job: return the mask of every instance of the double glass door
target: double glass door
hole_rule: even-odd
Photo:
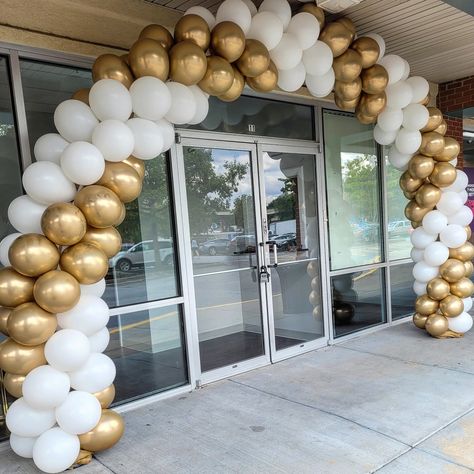
[[[178,150],[182,201],[186,251],[186,265],[190,319],[194,325],[197,373],[204,382],[281,359],[315,347],[325,342],[320,271],[319,221],[317,207],[316,152],[311,148],[215,141],[183,138]]]

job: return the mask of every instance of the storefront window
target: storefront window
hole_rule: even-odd
[[[392,317],[393,320],[400,319],[413,313],[414,309],[414,302],[417,297],[413,289],[413,279],[412,272],[414,263],[410,262],[410,263],[394,266],[390,268],[390,281],[391,295]]]

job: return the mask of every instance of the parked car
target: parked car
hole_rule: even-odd
[[[229,245],[229,253],[234,254],[255,253],[256,247],[256,241],[254,235],[238,235],[232,239]]]
[[[277,246],[278,249],[286,251],[293,249],[297,247],[296,234],[294,233],[285,233],[287,234],[282,234],[271,238],[271,240],[275,242]]]
[[[151,240],[147,240],[136,244],[127,250],[118,252],[119,253],[109,260],[109,269],[115,269],[125,273],[133,269],[133,268],[155,263],[155,251],[154,242]],[[167,265],[172,265],[174,257],[173,252],[173,244],[171,240],[168,239],[158,240],[160,260]]]
[[[393,221],[388,224],[388,234],[390,238],[397,237],[409,237],[412,229],[411,224],[408,220],[400,220],[396,221]]]
[[[228,239],[213,239],[202,243],[199,247],[199,252],[202,254],[207,254],[211,256],[214,256],[218,254],[226,254],[229,252],[230,240]]]

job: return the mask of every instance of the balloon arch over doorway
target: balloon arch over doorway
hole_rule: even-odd
[[[33,148],[36,160],[22,175],[26,195],[14,199],[7,212],[11,224],[18,232],[7,236],[0,244],[0,260],[5,267],[0,272],[0,330],[10,337],[0,344],[0,365],[6,390],[17,399],[7,411],[11,447],[18,455],[32,458],[38,468],[49,473],[60,472],[77,463],[87,463],[94,452],[112,447],[123,435],[124,425],[119,414],[108,409],[114,398],[115,365],[104,353],[110,338],[107,328],[109,309],[102,298],[109,259],[120,250],[121,239],[116,227],[125,219],[125,204],[139,197],[144,176],[144,160],[149,160],[172,147],[175,125],[200,123],[207,117],[209,94],[228,102],[238,99],[246,84],[258,92],[296,91],[304,85],[313,97],[325,97],[333,91],[337,107],[352,111],[363,124],[374,124],[374,140],[390,148],[388,154],[391,164],[403,172],[399,185],[409,201],[405,211],[414,228],[412,236],[416,300],[414,323],[434,337],[459,337],[474,324],[470,315],[474,248],[469,242],[472,213],[466,205],[467,176],[455,168],[460,144],[446,135],[447,127],[441,112],[429,104],[429,84],[423,77],[411,77],[408,62],[396,55],[385,55],[385,40],[375,32],[358,37],[353,23],[347,17],[326,24],[323,10],[308,2],[293,16],[287,0],[264,0],[258,10],[250,0],[224,0],[215,17],[203,7],[191,7],[177,23],[173,36],[161,25],[148,25],[126,55],[102,54],[93,65],[93,88],[80,91],[57,107],[54,117],[57,132],[41,136]]]

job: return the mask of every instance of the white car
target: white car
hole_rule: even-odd
[[[122,272],[129,272],[133,268],[155,263],[155,251],[154,242],[151,240],[146,240],[134,245],[126,251],[120,251],[119,253],[109,260],[109,269],[115,269]],[[158,242],[160,259],[165,264],[171,266],[174,262],[173,242],[168,239],[160,239]]]

